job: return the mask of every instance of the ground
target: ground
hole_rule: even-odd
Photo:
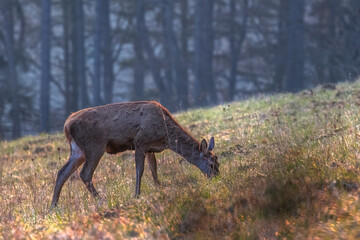
[[[134,198],[135,180],[135,167],[133,151],[117,155],[104,155],[94,175],[94,183],[103,199],[99,201],[92,198],[79,177],[79,171],[73,174],[63,187],[58,207],[50,213],[49,208],[57,171],[66,163],[69,153],[69,147],[63,134],[31,136],[14,141],[0,142],[0,239],[20,238],[33,239],[120,239],[125,238],[168,239],[267,239],[353,239],[360,238],[359,172],[360,168],[360,82],[331,86],[327,85],[295,94],[281,94],[273,96],[262,96],[243,102],[234,102],[210,108],[193,110],[174,115],[176,119],[198,139],[214,137],[216,143],[214,151],[219,156],[220,176],[210,180],[203,176],[199,170],[171,151],[158,154],[160,187],[153,184],[149,167],[145,168],[140,199]]]

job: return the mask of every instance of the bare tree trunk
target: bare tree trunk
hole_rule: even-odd
[[[49,124],[50,108],[50,83],[51,73],[50,54],[51,48],[50,44],[51,34],[51,0],[42,0],[42,28],[41,33],[42,37],[41,54],[41,67],[42,71],[41,78],[41,95],[40,99],[41,117],[41,131],[45,132],[49,132],[50,128]]]
[[[296,92],[304,88],[304,83],[304,21],[304,16],[305,0],[293,0],[288,2],[288,13],[287,36],[287,57],[286,80],[286,91]]]
[[[183,58],[185,63],[187,62],[188,58],[188,38],[189,34],[188,25],[188,0],[182,0],[181,3],[181,49]]]
[[[76,2],[77,1],[73,0],[71,2],[71,20],[72,18],[71,25],[71,58],[72,66],[71,73],[72,71],[71,78],[71,111],[74,112],[78,110],[79,108],[79,80],[77,76],[77,71],[78,67],[77,56],[78,51],[77,50],[77,26],[76,21],[77,23],[76,5]]]
[[[278,36],[277,49],[276,54],[277,52],[275,67],[275,73],[273,83],[273,91],[278,92],[280,92],[284,90],[284,81],[285,73],[287,62],[287,56],[286,51],[287,47],[286,34],[287,18],[288,0],[280,0],[280,3],[278,13]]]
[[[213,60],[213,31],[212,27],[213,21],[213,0],[196,0],[195,21],[195,53],[194,62],[195,78],[194,96],[196,105],[201,106],[217,103],[217,96],[214,83],[213,76]]]
[[[113,78],[114,80],[113,71],[112,46],[111,30],[110,19],[109,0],[102,0],[103,8],[103,42],[104,64],[104,99],[105,103],[110,103],[112,102],[113,84]]]
[[[96,17],[95,24],[94,45],[94,66],[93,87],[93,106],[97,106],[101,104],[101,91],[100,87],[101,77],[101,43],[102,27],[101,25],[103,17],[102,4],[103,0],[96,0],[95,7]]]
[[[77,19],[76,12],[76,2],[73,0],[74,1],[70,1],[71,5],[71,58],[71,85],[71,112],[76,112],[79,108],[79,80],[77,76],[77,34],[76,23]]]
[[[171,33],[172,29],[172,5],[173,5],[171,0],[163,0],[162,3],[162,13],[163,35],[164,39],[165,59],[164,63],[165,69],[165,82],[170,96],[173,96],[174,78],[173,66],[174,64],[172,56],[172,39]]]
[[[232,101],[234,99],[235,93],[236,84],[237,76],[237,67],[239,56],[238,51],[237,53],[236,32],[236,4],[235,0],[230,0],[230,32],[229,36],[230,44],[230,75],[228,89],[228,101]]]
[[[213,0],[206,0],[207,4],[206,4],[204,21],[206,29],[204,36],[205,36],[204,43],[205,41],[205,49],[204,54],[205,66],[203,70],[204,70],[205,79],[203,80],[207,81],[209,94],[209,100],[210,104],[217,104],[217,96],[215,83],[213,75],[213,38],[214,40],[213,33],[213,7],[214,3]]]
[[[195,21],[195,43],[194,68],[195,76],[194,95],[195,105],[199,106],[203,106],[207,105],[207,85],[204,78],[203,74],[203,66],[204,62],[202,62],[203,58],[203,31],[202,26],[204,25],[203,20],[203,0],[196,0]]]
[[[247,18],[248,6],[248,0],[242,0],[243,5],[241,7],[242,11],[241,12],[242,17],[241,26],[240,30],[238,31],[237,23],[236,18],[237,13],[236,6],[236,0],[230,0],[230,31],[229,37],[230,41],[230,56],[231,60],[229,84],[228,93],[228,101],[233,101],[236,91],[237,68],[239,57],[242,47],[246,35],[247,27],[247,22],[248,16]]]
[[[64,44],[64,68],[65,88],[65,118],[70,115],[71,110],[71,106],[70,83],[70,69],[69,65],[70,61],[69,36],[69,4],[68,0],[63,0],[62,3],[63,18]]]
[[[183,82],[184,86],[186,86],[179,95],[181,100],[179,101],[183,101],[182,105],[184,109],[188,108],[189,106],[189,90],[188,69],[188,58],[189,60],[188,53],[188,38],[189,34],[188,25],[188,0],[182,0],[181,3],[181,51],[182,55],[181,56],[183,61],[182,62],[183,70],[182,75],[183,73],[183,79],[178,79]]]
[[[134,83],[133,88],[134,96],[134,100],[143,100],[144,98],[144,74],[145,76],[144,69],[145,68],[144,51],[141,36],[141,28],[139,24],[137,23],[136,28],[137,26],[136,34],[135,32],[134,48],[136,59],[135,58],[134,73]]]
[[[136,19],[138,26],[137,28],[141,37],[144,48],[148,58],[149,65],[156,85],[159,92],[159,96],[160,102],[166,106],[171,109],[172,108],[169,104],[171,98],[167,91],[167,89],[160,72],[160,67],[157,59],[156,58],[151,45],[147,28],[145,24],[145,18],[144,20],[145,11],[144,0],[137,0],[136,13]]]
[[[75,0],[76,8],[76,20],[77,18],[76,25],[76,50],[75,48],[76,54],[76,63],[77,61],[76,71],[77,79],[78,77],[80,83],[81,107],[84,108],[89,106],[89,99],[87,91],[86,73],[85,64],[85,54],[84,27],[84,21],[83,4],[82,0]]]
[[[343,75],[342,75],[340,70],[339,69],[339,61],[337,58],[337,50],[339,49],[333,49],[334,45],[330,46],[328,61],[329,71],[329,82],[336,83],[342,80],[345,74]],[[327,21],[328,19],[328,25],[329,39],[332,39],[335,43],[338,36],[336,36],[336,22],[338,18],[338,13],[340,3],[341,5],[340,1],[335,0],[332,0],[328,1],[329,7],[329,11],[330,11]]]
[[[13,11],[13,4],[12,0],[3,0],[2,6],[3,10],[3,14],[4,18],[3,18],[5,30],[4,34],[5,36],[5,49],[8,61],[7,66],[8,64],[8,82],[10,83],[11,89],[12,111],[11,115],[12,119],[12,136],[14,139],[21,136],[20,113],[18,90],[18,81],[17,79],[14,46],[14,34]]]
[[[186,69],[184,65],[183,61],[175,35],[173,28],[173,0],[164,0],[163,7],[164,5],[163,14],[163,23],[165,40],[166,52],[166,58],[167,66],[171,79],[175,79],[175,84],[177,92],[177,107],[181,109],[188,107],[188,89]],[[168,87],[169,89],[172,85]]]

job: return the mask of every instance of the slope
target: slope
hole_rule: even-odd
[[[63,189],[58,208],[53,213],[48,211],[57,171],[67,160],[69,150],[63,134],[32,136],[9,142],[0,142],[0,238],[25,238],[46,239],[50,238],[75,239],[99,238],[104,239],[139,238],[206,239],[215,237],[249,239],[293,239],[316,238],[349,239],[360,237],[359,169],[360,165],[359,141],[360,133],[360,82],[320,87],[295,94],[283,94],[272,96],[263,96],[242,102],[235,102],[210,108],[193,110],[176,115],[177,120],[192,132],[197,139],[215,137],[216,145],[214,150],[219,157],[221,176],[209,181],[199,171],[173,152],[167,151],[158,155],[159,177],[162,184],[159,188],[153,184],[148,165],[145,170],[142,186],[142,194],[139,199],[133,198],[135,183],[134,153],[128,152],[117,155],[105,155],[95,173],[94,182],[104,200],[100,202],[91,198],[77,172],[68,180]]]

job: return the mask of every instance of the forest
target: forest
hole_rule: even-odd
[[[139,0],[132,1],[118,0],[2,0],[0,16],[0,139],[12,139],[44,132],[56,132],[61,130],[65,119],[73,112],[83,108],[116,102],[144,100],[157,100],[173,112],[200,107],[210,106],[256,96],[284,92],[295,92],[320,85],[334,88],[336,82],[356,80],[360,71],[360,2],[356,0]]]
[[[0,239],[360,239],[360,0],[84,0],[0,0]],[[82,110],[68,119],[63,134],[64,123],[70,114],[82,109],[113,103],[154,100],[160,103],[128,103]]]

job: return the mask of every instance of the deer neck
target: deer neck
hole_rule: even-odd
[[[169,148],[183,157],[189,162],[195,165],[197,165],[197,164],[200,154],[199,146],[200,146],[199,142],[195,139],[185,130],[177,124],[172,124],[168,129],[168,140]]]

